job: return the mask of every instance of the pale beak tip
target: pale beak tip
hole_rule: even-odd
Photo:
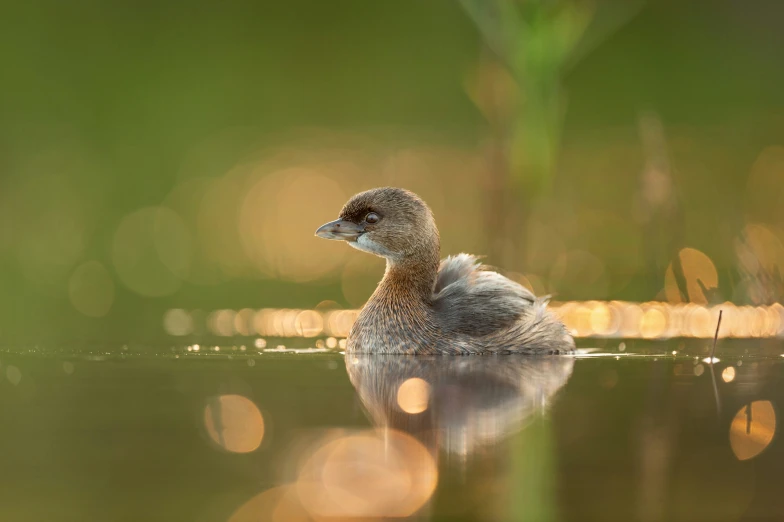
[[[339,219],[329,223],[324,224],[320,228],[316,230],[315,235],[321,238],[335,240],[343,240],[347,241],[356,240],[362,231],[360,227],[353,223],[345,221]]]
[[[326,225],[321,227],[320,227],[314,232],[314,236],[321,238],[329,239],[329,232],[327,229]]]

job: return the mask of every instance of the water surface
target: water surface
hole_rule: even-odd
[[[630,343],[624,352],[614,345],[585,357],[345,357],[338,353],[298,354],[232,350],[189,352],[183,347],[158,353],[140,348],[106,347],[79,353],[66,349],[8,350],[0,355],[0,482],[0,513],[4,520],[27,521],[105,520],[278,521],[369,519],[400,517],[429,520],[782,520],[784,447],[778,432],[784,395],[784,358],[771,354],[782,346],[729,340],[717,350],[718,361],[710,365],[705,343]]]

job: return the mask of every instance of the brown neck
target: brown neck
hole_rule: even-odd
[[[379,286],[379,290],[391,291],[395,294],[408,297],[412,296],[426,303],[430,302],[439,267],[440,259],[439,244],[436,242],[419,254],[407,257],[401,260],[387,260],[387,266],[385,274]]]

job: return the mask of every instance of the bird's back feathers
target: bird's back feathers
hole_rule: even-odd
[[[433,306],[444,333],[460,333],[477,337],[489,335],[510,327],[527,315],[541,316],[547,301],[536,298],[528,289],[481,264],[476,256],[463,254],[448,257],[441,262],[433,294]]]

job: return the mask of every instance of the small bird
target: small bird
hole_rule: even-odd
[[[347,353],[430,354],[447,354],[562,353],[574,349],[574,341],[560,321],[546,308],[548,297],[538,298],[524,287],[481,264],[475,255],[459,254],[440,261],[440,239],[433,215],[427,204],[414,193],[401,188],[383,187],[362,192],[352,197],[342,209],[337,220],[325,224],[316,231],[317,237],[346,241],[351,247],[386,258],[385,274],[351,329],[347,342]]]

